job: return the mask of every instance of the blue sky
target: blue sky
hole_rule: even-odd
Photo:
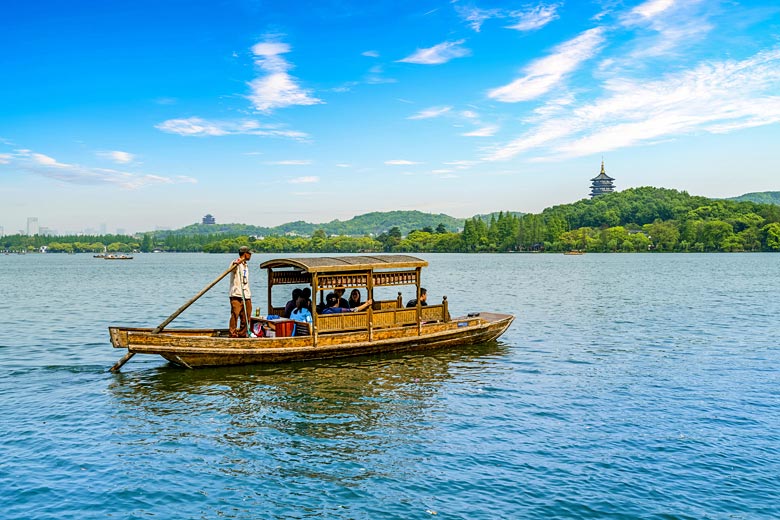
[[[541,3],[474,1],[140,1],[128,2],[17,2],[5,5],[0,24],[0,224],[8,235],[24,228],[29,215],[63,234],[101,226],[136,231],[185,226],[211,212],[219,221],[272,226],[294,220],[323,222],[373,211],[414,209],[463,217],[496,210],[533,211],[584,198],[603,158],[619,189],[648,185],[685,190],[692,194],[721,197],[780,188],[780,5],[770,1],[566,1]]]

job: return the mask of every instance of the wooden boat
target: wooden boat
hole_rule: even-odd
[[[491,341],[503,334],[514,319],[513,315],[484,312],[454,318],[450,316],[446,295],[440,304],[404,308],[399,291],[398,298],[376,301],[364,311],[335,314],[312,313],[313,323],[295,322],[295,335],[285,335],[291,327],[281,326],[292,321],[253,317],[253,321],[276,327],[277,337],[230,338],[227,329],[162,329],[176,314],[156,329],[148,328],[108,327],[113,347],[127,349],[127,357],[133,354],[156,354],[177,365],[188,367],[234,365],[334,358],[377,353],[445,348]],[[428,265],[427,261],[407,255],[379,255],[340,257],[293,258],[269,260],[261,265],[268,273],[268,315],[283,315],[284,306],[274,306],[271,301],[272,288],[277,285],[309,286],[315,297],[319,292],[321,302],[325,292],[338,288],[361,288],[373,300],[374,288],[414,285],[419,302],[422,268]],[[115,369],[124,363],[120,360]]]
[[[101,257],[105,260],[132,260],[134,256],[124,255],[125,254],[120,255],[108,254]]]
[[[579,250],[569,250],[571,251],[566,251],[562,254],[567,255],[581,255],[585,254],[585,251]]]

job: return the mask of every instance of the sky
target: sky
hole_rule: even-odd
[[[478,0],[158,1],[34,1],[5,3],[0,21],[0,225],[6,235],[25,230],[28,216],[60,234],[100,228],[133,232],[180,228],[212,213],[218,222],[272,226],[291,221],[326,222],[374,211],[416,210],[462,217],[502,210],[532,212],[584,198],[603,161],[618,190],[641,186],[673,188],[713,198],[780,189],[780,5],[775,1],[670,0],[519,2]]]

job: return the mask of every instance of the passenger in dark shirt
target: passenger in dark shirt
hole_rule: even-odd
[[[420,306],[427,306],[427,290],[424,288],[420,288]],[[406,305],[407,308],[413,307],[417,307],[417,298],[409,300]]]
[[[357,289],[353,289],[350,294],[348,301],[348,308],[354,308],[358,307],[362,304],[360,291]]]
[[[349,303],[345,298],[344,300],[343,295],[345,292],[345,288],[341,287],[338,287],[333,291],[339,299],[339,305],[337,306],[344,308],[348,308],[350,307]]]
[[[333,292],[326,295],[326,306],[322,312],[322,314],[332,314],[350,312],[359,312],[365,310],[372,302],[371,298],[361,305],[355,308],[343,307],[339,305],[339,297]]]
[[[297,300],[302,294],[302,290],[298,288],[294,288],[292,292],[292,299],[286,303],[284,311],[284,317],[289,319],[291,312],[295,309]]]

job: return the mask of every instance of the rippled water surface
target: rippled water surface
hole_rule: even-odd
[[[422,278],[432,301],[447,295],[453,315],[482,310],[512,312],[518,319],[498,342],[434,353],[367,357],[316,363],[189,370],[172,367],[159,357],[137,355],[116,375],[106,371],[123,353],[109,345],[108,324],[155,326],[227,268],[232,255],[139,255],[133,261],[108,262],[85,255],[0,255],[0,518],[107,518],[448,518],[471,519],[516,518],[780,518],[780,377],[780,254],[702,255],[422,255],[432,263]],[[173,322],[179,326],[225,326],[229,313],[224,281]],[[255,305],[264,304],[266,286],[257,265],[268,257],[254,255],[252,276]]]

